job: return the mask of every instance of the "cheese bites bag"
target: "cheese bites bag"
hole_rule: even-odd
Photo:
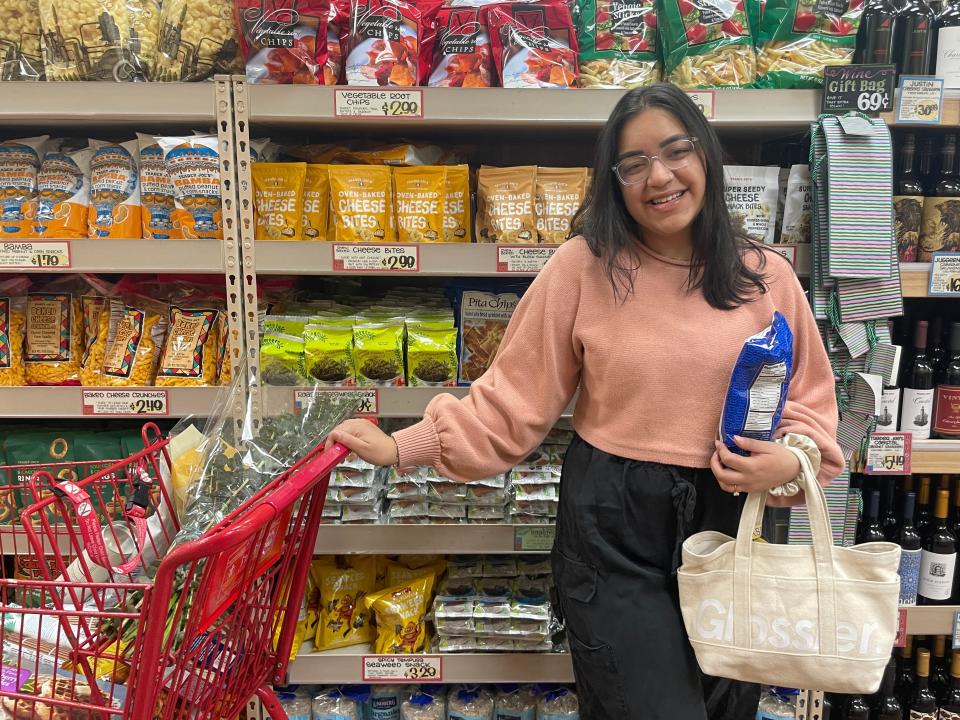
[[[89,238],[127,239],[141,237],[141,204],[138,160],[139,156],[139,143],[135,140],[120,144],[91,140],[89,144],[94,151],[90,161],[90,198],[88,214]]]
[[[415,166],[393,168],[394,204],[400,242],[440,242],[443,238],[446,185],[446,168],[439,166]]]
[[[307,163],[277,163],[259,162],[251,165],[251,169],[254,191],[254,209],[255,239],[259,241],[272,240],[302,240],[304,191]]]
[[[778,167],[724,166],[725,188],[725,200],[735,227],[739,226],[739,231],[758,243],[774,243],[776,227],[776,220],[779,197],[779,171]]]
[[[477,227],[478,242],[532,244],[538,243],[534,205],[537,166],[519,166],[506,168],[481,167],[478,176],[477,201]]]
[[[144,239],[181,239],[180,233],[173,225],[173,214],[175,209],[174,190],[166,164],[163,151],[155,137],[138,133],[142,213],[142,235]]]
[[[395,221],[393,215],[391,171],[389,167],[353,165],[336,166],[330,165],[329,172],[331,202],[336,242],[392,242],[396,240]]]
[[[214,136],[191,136],[187,137],[163,137],[158,139],[174,191],[175,208],[172,217],[173,228],[185,239],[223,239],[222,210],[220,188],[220,162],[218,139]]]
[[[34,220],[36,212],[38,191],[37,186],[39,169],[50,137],[45,135],[27,139],[0,142],[0,240],[30,238],[35,236]]]
[[[443,242],[472,242],[471,225],[472,221],[469,166],[465,165],[447,166],[446,175],[444,206],[444,221]]]
[[[537,174],[535,207],[537,231],[540,243],[561,244],[569,237],[571,229],[571,221],[585,198],[587,187],[587,168],[552,168],[538,167]]]
[[[90,200],[90,163],[95,150],[88,148],[71,153],[47,152],[43,160],[37,178],[38,197],[36,215],[36,233],[38,237],[70,239],[86,238],[88,233],[88,208]]]
[[[307,164],[304,182],[302,231],[304,240],[328,241],[328,230],[330,223],[330,190],[328,166],[321,164]]]

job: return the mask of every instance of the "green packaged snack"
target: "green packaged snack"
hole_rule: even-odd
[[[260,352],[260,369],[262,381],[267,385],[286,386],[293,386],[304,384],[305,378],[303,370],[304,360],[304,338],[275,332],[269,332],[262,334]]]
[[[756,58],[753,47],[753,40],[744,0],[663,0],[658,15],[658,24],[662,46],[665,79],[684,89],[723,87],[743,87],[752,85],[756,78]]]
[[[457,365],[457,330],[451,321],[407,321],[407,360],[408,383],[411,386],[451,387],[456,385]]]
[[[305,348],[304,352],[306,372],[310,379],[320,385],[353,387],[357,384],[353,353],[353,324],[312,324],[307,326],[304,331]]]
[[[862,0],[767,0],[763,14],[758,46],[758,86],[766,88],[818,88],[823,86],[823,67],[829,65],[847,65],[852,62],[863,7]]]
[[[394,318],[386,321],[362,321],[354,326],[354,355],[358,385],[367,387],[374,386],[405,386],[403,356],[405,328],[403,318]]]
[[[36,501],[29,487],[30,478],[38,471],[47,471],[58,481],[76,481],[80,479],[75,464],[74,435],[72,431],[58,432],[54,431],[46,432],[20,431],[9,433],[4,441],[4,448],[7,464],[19,466],[13,474],[13,483],[18,487],[14,492],[14,514],[19,515],[20,511],[31,505]]]
[[[268,315],[263,319],[262,326],[262,333],[276,333],[302,337],[305,327],[310,321],[309,316],[285,315]]]
[[[122,448],[121,439],[126,432],[98,432],[80,431],[75,434],[75,456],[78,463],[78,472],[82,479],[90,477],[108,468],[127,455]],[[121,470],[115,473],[106,475],[96,488],[91,490],[90,495],[95,505],[102,507],[106,516],[118,518],[122,516],[123,500],[114,493],[114,481],[125,479],[125,472]]]
[[[577,0],[573,6],[579,49],[580,83],[583,88],[633,88],[646,86],[660,81],[661,67],[657,52],[657,14],[654,0]]]

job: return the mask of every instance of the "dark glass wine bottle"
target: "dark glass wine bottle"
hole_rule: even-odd
[[[895,506],[896,502],[895,497],[895,477],[881,477],[880,481],[882,484],[880,526],[886,541],[892,542],[896,542],[899,531],[899,523]]]
[[[862,695],[850,695],[847,700],[845,711],[843,716],[844,720],[869,720],[870,716],[870,707]]]
[[[946,636],[941,635],[935,637],[931,659],[930,676],[930,688],[939,703],[943,701],[949,689],[950,684],[948,662],[946,658]]]
[[[938,710],[936,699],[929,687],[930,652],[926,649],[919,649],[916,654],[916,685],[910,707],[910,716],[912,720],[937,720]]]
[[[898,74],[915,75],[925,75],[930,67],[933,49],[933,26],[935,19],[934,12],[925,0],[905,0],[894,17],[893,28],[893,60]]]
[[[914,668],[913,647],[913,637],[908,635],[904,641],[904,647],[900,649],[896,687],[901,706],[905,709],[909,708],[916,686],[916,676]]]
[[[960,88],[960,4],[955,0],[948,3],[935,20],[933,35],[934,41],[932,74],[943,77],[945,82],[945,88],[951,89]]]
[[[871,490],[867,494],[864,511],[864,515],[857,535],[857,543],[863,543],[885,541],[885,537],[879,521],[879,509],[880,493],[876,490]]]
[[[920,577],[918,589],[919,603],[925,605],[941,605],[950,603],[952,597],[957,553],[956,538],[947,525],[949,506],[949,491],[940,489],[937,493],[933,522],[923,541]]]
[[[916,497],[913,492],[909,492],[904,495],[903,506],[903,513],[898,541],[901,548],[901,555],[899,573],[901,583],[900,588],[899,605],[904,606],[915,606],[917,602],[917,595],[921,562],[922,546],[922,540],[920,534],[913,524],[914,509]]]
[[[950,689],[941,704],[941,711],[953,713],[960,716],[960,651],[953,651],[950,667]]]
[[[943,336],[944,332],[943,316],[937,315],[929,322],[928,333],[928,343],[927,354],[934,371],[935,378],[939,378],[948,358],[947,346],[945,345]]]
[[[956,166],[957,152],[957,135],[949,134],[943,140],[940,156],[940,168],[934,183],[927,188],[928,192],[924,200],[923,215],[921,222],[921,233],[919,241],[918,258],[919,262],[931,262],[933,254],[960,242],[960,229],[943,222],[949,217],[953,205],[960,196],[960,182],[958,178]]]
[[[874,708],[873,720],[902,720],[903,716],[902,706],[895,692],[896,672],[896,661],[892,656],[886,667],[878,696]]]
[[[951,324],[950,341],[950,356],[946,363],[937,383],[934,407],[933,436],[939,439],[960,439],[960,322],[955,322]]]
[[[854,63],[877,64],[890,64],[893,44],[893,21],[897,10],[894,4],[889,0],[867,0],[861,17],[857,38]]]
[[[900,431],[912,433],[914,441],[929,439],[932,419],[934,392],[934,371],[926,352],[928,325],[926,321],[918,321],[914,332],[914,350],[912,358],[909,362],[907,376],[902,380],[903,392],[901,406]]]
[[[924,196],[924,190],[917,168],[916,138],[912,132],[903,135],[896,173],[893,200],[899,262],[917,262]],[[899,417],[899,395],[895,395],[896,410],[880,417],[889,417],[889,422],[879,422],[885,431],[894,431]],[[890,403],[891,399],[887,398],[886,403]],[[884,394],[886,399],[887,393],[886,388]]]
[[[922,476],[919,480],[919,490],[917,498],[917,506],[915,526],[921,536],[925,536],[932,522],[931,501],[931,487],[932,481],[929,476]]]

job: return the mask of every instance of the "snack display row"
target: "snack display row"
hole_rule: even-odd
[[[66,239],[223,239],[223,227],[220,186],[220,160],[217,136],[199,134],[183,137],[157,137],[139,134],[137,139],[118,143],[95,140],[77,140],[44,136],[0,142],[0,240],[47,238]]]
[[[195,387],[229,384],[232,378],[229,335],[223,289],[183,283],[160,283],[149,278],[124,277],[115,286],[92,276],[62,276],[48,282],[34,284],[28,276],[12,276],[0,282],[0,386],[47,385]]]
[[[18,0],[0,7],[0,40],[12,46],[0,66],[2,79],[191,81],[244,71],[251,82],[367,86],[570,88],[639,87],[663,78],[686,88],[725,87],[815,87],[822,84],[822,66],[851,63],[862,10],[862,0],[843,0],[828,4],[804,0],[743,0],[712,5],[685,0],[529,0],[517,3],[476,0],[280,0],[267,8],[257,0],[216,0],[212,2],[87,0],[63,7],[54,0]]]

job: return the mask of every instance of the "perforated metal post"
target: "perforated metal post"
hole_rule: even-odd
[[[797,720],[824,720],[825,715],[824,708],[824,692],[819,690],[801,690],[797,698],[796,715]]]

